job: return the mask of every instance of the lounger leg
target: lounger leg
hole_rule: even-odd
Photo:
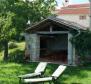
[[[57,80],[56,80],[52,82],[54,83],[52,84],[59,84]]]
[[[21,84],[21,78],[19,78],[19,84]]]
[[[41,83],[44,84],[44,83],[45,82]]]
[[[50,82],[49,80],[49,84],[52,84],[51,80]]]

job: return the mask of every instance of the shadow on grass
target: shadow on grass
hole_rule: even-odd
[[[18,76],[21,75],[34,72],[35,69],[38,63],[34,63],[22,64],[18,63],[20,64],[16,63],[10,62],[5,63],[5,61],[3,65],[3,62],[0,67],[1,67],[0,70],[0,84],[19,84],[19,80]]]
[[[24,62],[24,51],[18,49],[14,51],[10,53],[9,52],[9,57],[8,62],[11,62],[22,63]]]
[[[63,74],[59,79],[60,83],[64,84],[67,84],[67,81],[70,82],[68,84],[70,83],[71,84],[83,84],[80,82],[83,82],[78,80],[83,80],[84,83],[84,79],[88,78],[88,74],[91,70],[91,67],[87,67],[81,66],[83,67],[67,67],[67,68]],[[73,80],[73,81],[72,82],[72,80]],[[87,81],[88,81],[88,80],[87,79]],[[65,82],[66,80],[66,83]]]

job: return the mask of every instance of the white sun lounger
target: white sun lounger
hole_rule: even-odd
[[[34,72],[35,73],[31,73],[23,75],[18,76],[20,79],[21,82],[21,79],[33,77],[37,76],[41,76],[44,72],[46,68],[47,64],[47,62],[40,62]]]
[[[66,68],[66,66],[60,65],[55,71],[52,75],[53,76],[48,77],[38,78],[36,78],[25,79],[21,82],[26,83],[36,83],[43,82],[47,82],[52,83],[50,82],[55,82],[57,79],[63,72]]]

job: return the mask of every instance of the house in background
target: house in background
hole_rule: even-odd
[[[83,27],[81,26],[80,25],[73,22],[71,22],[61,19],[54,17],[50,17],[46,19],[45,19],[42,21],[34,25],[33,25],[27,29],[26,30],[25,38],[26,42],[26,52],[27,50],[30,54],[29,56],[31,61],[45,61],[50,62],[61,63],[65,64],[74,65],[76,62],[76,57],[75,48],[71,42],[70,39],[74,37],[75,36],[79,35],[79,31],[86,28]],[[74,32],[76,32],[75,34],[74,36]]]
[[[85,3],[87,4],[77,4],[69,5],[65,7],[60,8],[60,10],[57,10],[56,13],[58,15],[58,19],[59,18],[70,21],[75,22],[85,27],[89,27],[90,22],[89,24],[90,19],[89,14],[89,10],[90,6],[89,3]]]

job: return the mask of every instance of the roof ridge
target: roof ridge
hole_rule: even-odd
[[[71,4],[65,7],[61,7],[61,9],[64,8],[74,8],[85,7],[89,7],[90,4],[89,3],[85,3],[83,4]]]
[[[91,3],[79,3],[81,4],[77,3],[79,4],[75,3],[77,4],[69,4],[72,5],[86,5]]]

